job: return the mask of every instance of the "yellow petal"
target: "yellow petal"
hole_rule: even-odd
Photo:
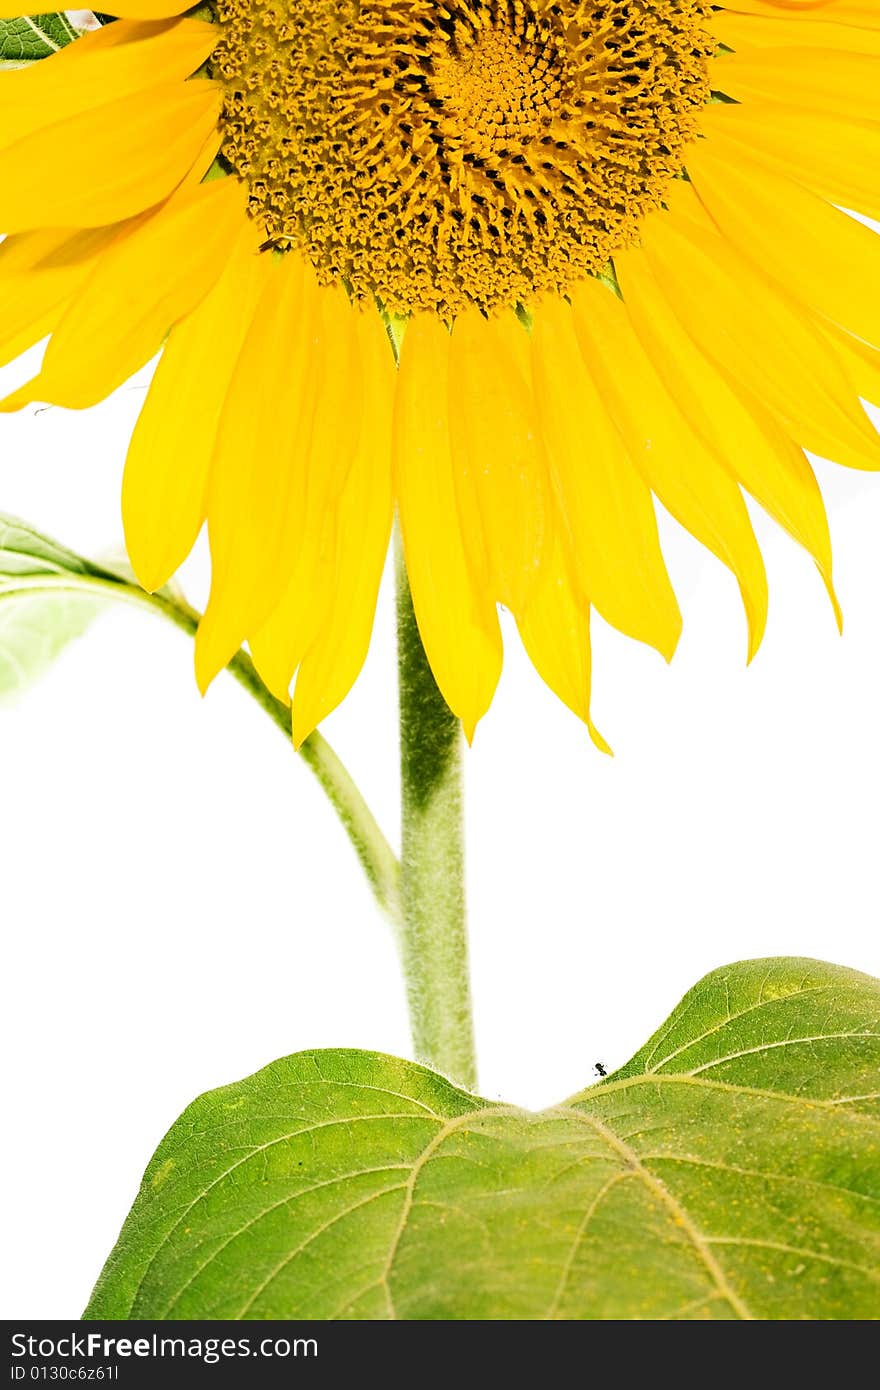
[[[772,231],[764,231],[768,239],[784,243],[792,225],[805,225],[798,247],[810,265],[818,256],[833,285],[838,280],[837,265],[829,262],[839,248],[854,257],[851,278],[867,263],[880,260],[880,241],[875,233],[823,202],[824,198],[874,218],[880,215],[880,187],[876,172],[880,164],[880,124],[865,125],[774,103],[753,101],[738,107],[715,102],[702,122],[708,139],[700,141],[694,160],[687,160],[692,178],[699,163],[706,187],[712,182],[712,170],[726,189],[729,170],[735,171],[731,186],[749,185],[749,196],[762,211],[769,196],[774,198]],[[800,260],[791,265],[788,279],[802,271]]]
[[[71,408],[83,408],[100,401],[148,361],[172,326],[198,305],[221,274],[244,222],[244,192],[236,180],[226,179],[184,190],[154,215],[141,219],[102,256],[75,296],[50,341],[39,379],[42,400]]]
[[[615,257],[615,266],[629,316],[650,359],[689,422],[730,472],[796,541],[806,548],[818,567],[837,611],[832,583],[830,538],[824,504],[813,472],[802,451],[767,412],[762,411],[756,400],[744,401],[692,340],[663,296],[642,251],[632,249]]]
[[[461,719],[469,740],[492,699],[502,666],[502,643],[495,605],[490,595],[476,584],[466,558],[453,473],[449,432],[449,380],[450,334],[432,314],[418,314],[407,326],[395,403],[394,438],[394,475],[408,572],[418,626],[434,676],[450,708]]]
[[[872,469],[880,466],[878,439],[825,340],[813,327],[810,316],[782,294],[713,229],[691,186],[679,180],[667,193],[671,210],[646,217],[642,230],[642,242],[662,291],[693,339],[739,391],[751,394],[781,420],[798,443],[814,452],[851,466]]]
[[[877,8],[876,0],[825,0],[828,15],[833,17],[836,23],[846,25],[858,26],[876,29],[880,29],[880,13]]]
[[[322,628],[332,600],[337,549],[337,514],[340,495],[362,441],[365,427],[366,383],[358,326],[360,317],[341,288],[315,289],[316,307],[307,349],[316,372],[315,398],[309,409],[308,430],[289,466],[300,480],[297,486],[302,502],[295,519],[296,532],[283,545],[280,558],[285,570],[277,576],[283,596],[262,627],[246,631],[259,673],[277,696],[286,699],[292,676]],[[390,455],[386,452],[386,469],[390,472]],[[394,368],[388,347],[388,368]]]
[[[629,635],[649,643],[670,660],[680,633],[681,617],[660,550],[655,513],[649,489],[631,461],[598,386],[583,365],[569,304],[550,296],[536,307],[531,337],[535,387],[542,433],[560,512],[569,529],[573,559],[580,586],[605,619]]]
[[[336,561],[332,598],[315,641],[306,654],[297,674],[293,703],[293,737],[296,748],[343,699],[359,673],[368,650],[378,590],[388,546],[393,508],[391,477],[391,430],[395,373],[387,339],[374,313],[356,313],[365,391],[365,416],[360,443],[339,503],[336,524]]]
[[[716,103],[707,108],[702,119],[706,134],[713,140],[719,132],[767,168],[787,176],[831,201],[870,216],[880,216],[880,192],[875,171],[880,161],[880,125],[852,121],[799,107],[767,102],[750,101],[740,106]],[[846,150],[846,158],[841,159],[841,150]]]
[[[291,557],[282,596],[267,618],[248,637],[251,653],[260,676],[277,699],[287,702],[294,673],[325,625],[332,601],[337,561],[337,506],[332,506],[322,516],[310,518],[295,552]]]
[[[221,34],[217,25],[192,20],[149,22],[121,21],[87,33],[51,57],[16,70],[4,72],[0,78],[0,144],[6,147],[28,134],[88,110],[165,83],[184,80],[206,61]]]
[[[765,48],[720,57],[712,72],[713,86],[739,101],[777,103],[840,116],[853,122],[880,118],[880,93],[876,78],[876,63],[872,55],[842,50],[818,51],[810,46]]]
[[[96,227],[126,218],[158,204],[179,184],[201,152],[217,122],[222,96],[216,84],[201,79],[154,87],[92,109],[41,129],[0,150],[0,228],[9,233],[41,227]]]
[[[15,390],[0,401],[0,413],[13,413],[32,403],[38,397],[35,393],[36,377]]]
[[[542,566],[540,575],[518,624],[525,649],[538,672],[553,691],[586,724],[594,744],[603,752],[611,755],[611,749],[593,724],[590,713],[591,675],[590,614],[588,601],[577,594],[564,561],[561,545],[557,544]]]
[[[814,308],[858,336],[880,347],[880,296],[873,289],[880,276],[880,235],[784,176],[767,170],[734,143],[713,132],[711,138],[696,143],[694,156],[689,155],[688,172],[700,198],[724,234],[763,271],[781,284],[794,299]]]
[[[511,312],[486,321],[476,309],[457,317],[452,336],[449,379],[451,444],[457,492],[462,517],[474,518],[476,536],[465,537],[472,569],[495,598],[516,613],[522,612],[540,570],[548,533],[549,483],[546,467],[537,450],[535,410],[530,377],[528,335]]]
[[[325,365],[321,353],[320,309],[323,292],[300,256],[287,255],[271,259],[269,274],[233,375],[217,436],[208,494],[208,528],[212,560],[211,597],[196,638],[196,675],[203,691],[244,640],[258,632],[282,599],[299,558],[304,537],[308,495],[306,471],[318,377]]]
[[[849,26],[880,27],[875,0],[731,0],[726,8],[742,13],[771,18],[782,17],[797,26],[804,17],[808,20],[819,17],[831,21],[836,25]]]
[[[880,406],[880,351],[865,343],[833,325],[825,323],[823,327],[855,390],[860,397],[876,406]]]
[[[834,23],[834,9],[817,7],[814,11],[796,16],[796,24],[792,25],[790,18],[782,18],[787,13],[780,9],[777,16],[739,14],[726,10],[716,10],[711,16],[709,26],[722,42],[738,52],[753,48],[769,47],[808,46],[826,51],[838,49],[880,56],[880,31]]]
[[[758,648],[766,623],[768,595],[765,569],[742,496],[737,484],[696,433],[664,387],[636,335],[623,304],[604,284],[590,279],[573,288],[572,299],[577,337],[587,364],[619,428],[633,460],[650,487],[677,520],[732,570],[738,581],[749,624],[749,660]]]
[[[171,331],[130,443],[124,476],[122,496],[126,543],[131,563],[142,586],[152,592],[166,582],[190,552],[205,516],[205,499],[210,463],[227,389],[265,279],[268,257],[258,255],[254,228],[246,225],[220,279],[201,304]]]
[[[67,303],[93,267],[98,256],[111,244],[120,229],[112,227],[71,234],[67,231],[49,230],[20,234],[6,239],[0,247],[0,362],[8,362],[51,332],[62,317]]]
[[[119,4],[114,9],[114,13],[118,18],[155,19],[178,15],[192,7],[189,0],[184,3],[179,0],[129,0],[119,0]],[[20,4],[11,4],[9,0],[0,0],[0,19],[26,17],[29,12],[22,9]]]

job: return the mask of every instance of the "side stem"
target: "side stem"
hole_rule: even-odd
[[[400,925],[399,868],[396,857],[351,774],[322,735],[315,730],[303,743],[298,752],[315,776],[337,814],[365,872],[377,902],[399,940]],[[74,594],[100,599],[108,598],[161,614],[193,638],[201,616],[171,586],[151,595],[116,573],[91,564],[80,572],[44,573],[17,576],[0,583],[0,601],[14,601],[19,594]],[[248,653],[240,649],[227,668],[277,726],[291,747],[291,707],[276,699],[261,680]]]
[[[377,903],[387,918],[399,943],[400,918],[399,868],[395,855],[351,775],[328,741],[316,729],[300,746],[299,755],[311,770],[337,814],[355,851],[372,889]],[[249,656],[240,650],[229,665],[230,672],[253,696],[279,727],[289,741],[291,737],[290,708],[276,699],[261,681]]]
[[[399,537],[396,554],[402,810],[401,884],[401,953],[416,1057],[472,1091],[476,1086],[476,1066],[470,989],[465,907],[461,746],[461,725],[448,708],[432,676],[417,627]]]

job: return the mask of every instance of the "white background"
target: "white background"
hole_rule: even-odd
[[[193,685],[191,642],[148,614],[109,612],[18,705],[0,710],[2,893],[5,939],[4,1239],[7,1279],[0,1308],[4,1317],[78,1317],[136,1191],[142,1170],[162,1133],[195,1095],[302,1047],[349,1045],[408,1053],[403,995],[390,942],[344,836],[309,772],[247,696],[223,676],[202,702]],[[880,480],[821,465],[847,627],[841,641],[812,563],[763,517],[757,521],[771,577],[772,611],[763,650],[747,672],[744,623],[733,579],[673,524],[664,522],[665,551],[685,609],[685,634],[673,666],[596,622],[594,717],[617,753],[605,759],[533,674],[510,629],[501,690],[467,757],[468,865],[475,1001],[483,1093],[534,1106],[557,1101],[592,1079],[594,1061],[621,1065],[704,972],[737,958],[775,954],[812,955],[880,974],[877,865],[880,771]],[[96,556],[120,545],[118,494],[124,449],[147,378],[85,415],[52,410],[0,418],[0,506]],[[396,832],[396,708],[392,612],[387,584],[368,666],[345,705],[324,727],[393,836]],[[204,599],[204,556],[186,571],[191,598]],[[28,369],[21,363],[0,377],[8,390]]]

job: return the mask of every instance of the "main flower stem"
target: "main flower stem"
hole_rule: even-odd
[[[461,741],[460,723],[447,707],[432,675],[418,631],[399,538],[396,553],[402,812],[400,945],[416,1057],[470,1090],[476,1089],[476,1072],[465,913]]]

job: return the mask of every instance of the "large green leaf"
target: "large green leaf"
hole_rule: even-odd
[[[0,65],[21,65],[50,56],[77,37],[77,32],[64,13],[54,13],[0,20]]]
[[[771,959],[729,966],[704,978],[627,1067],[566,1102],[537,1114],[475,1098],[418,1065],[350,1049],[297,1054],[193,1103],[162,1141],[85,1315],[89,1318],[374,1319],[874,1319],[880,1310],[880,982],[846,969],[806,960]]]

